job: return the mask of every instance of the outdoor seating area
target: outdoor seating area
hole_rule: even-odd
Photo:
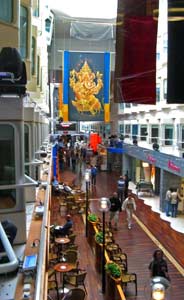
[[[129,272],[128,269],[128,255],[126,254],[115,240],[113,233],[109,227],[109,223],[105,223],[105,251],[106,263],[111,262],[115,263],[115,264],[119,270],[120,274],[119,279],[119,283],[125,293],[127,288],[128,283],[134,283],[135,285],[135,295],[137,295],[137,277],[136,273]],[[102,272],[101,265],[103,252],[102,254],[102,239],[103,239],[102,235],[98,234],[98,233],[102,233],[102,224],[100,218],[98,218],[98,222],[93,224],[94,228],[94,230],[96,233],[94,237],[95,239],[96,244],[100,244],[100,248],[96,246],[95,248],[95,252],[96,270],[101,273]],[[96,238],[101,235],[101,240]]]

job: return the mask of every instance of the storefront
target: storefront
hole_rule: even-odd
[[[184,185],[182,178],[184,178],[184,163],[183,158],[181,158],[166,154],[160,152],[128,144],[124,144],[123,147],[124,152],[123,157],[123,172],[121,173],[126,173],[128,169],[129,176],[135,183],[142,179],[146,181],[151,181],[153,185],[155,194],[160,195],[160,208],[163,212],[165,205],[165,198],[166,192],[170,187],[174,187],[182,191],[182,185]],[[178,209],[184,214],[184,195],[180,202]]]

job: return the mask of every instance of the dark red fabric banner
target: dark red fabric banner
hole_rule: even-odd
[[[124,31],[123,56],[122,77],[118,79],[118,86],[120,90],[122,101],[127,103],[152,104],[156,104],[156,52],[157,30],[157,21],[153,20],[153,17],[149,16],[138,16],[134,17],[124,17]]]

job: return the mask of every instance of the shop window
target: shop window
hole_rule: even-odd
[[[40,58],[41,57],[37,56],[37,84],[39,87],[40,83]]]
[[[29,129],[28,125],[24,125],[24,141],[25,157],[25,162],[29,162]],[[29,166],[25,166],[25,171],[26,175],[29,175]]]
[[[163,98],[166,99],[167,99],[167,79],[164,79],[163,82]]]
[[[156,89],[156,102],[160,102],[160,84],[157,84]]]
[[[120,134],[124,134],[124,124],[119,124],[119,132]]]
[[[39,17],[40,13],[40,8],[39,10],[40,4],[40,0],[35,0],[34,3],[35,8],[36,7],[33,11],[33,16],[38,17]]]
[[[20,8],[20,51],[22,58],[26,58],[27,57],[28,49],[28,11],[26,7],[22,6]]]
[[[36,41],[35,37],[32,37],[32,42],[31,57],[32,57],[31,64],[31,74],[34,75],[35,75],[35,70],[36,72],[35,67],[35,57],[36,45]]]
[[[51,27],[51,21],[48,17],[45,21],[45,28],[46,32],[48,32],[49,34]]]
[[[142,141],[146,141],[146,138],[148,134],[147,131],[147,126],[145,125],[141,125],[140,130],[140,140]]]
[[[11,23],[13,19],[13,0],[0,0],[0,20],[4,21],[8,23]]]
[[[138,125],[137,124],[133,124],[132,127],[132,138],[133,140],[137,140],[138,130]]]
[[[131,104],[129,103],[125,103],[125,108],[130,108],[131,106]]]
[[[0,185],[8,185],[15,184],[16,180],[15,179],[15,152],[14,133],[14,129],[11,125],[7,125],[1,124],[0,127]],[[2,189],[4,190],[0,190],[0,209],[5,209],[14,207],[16,202],[16,194],[15,189]]]
[[[165,33],[163,35],[163,53],[166,54],[167,54],[168,48],[168,35],[169,34]]]
[[[157,143],[158,142],[159,128],[157,125],[152,125],[151,130],[151,143]]]
[[[127,124],[125,126],[125,137],[129,138],[131,131],[131,125]]]
[[[124,110],[124,103],[120,103],[118,104],[119,106],[119,110]]]
[[[181,146],[183,150],[184,147],[184,126],[182,126],[181,137]]]
[[[165,125],[165,145],[172,145],[173,143],[173,126],[171,125]]]

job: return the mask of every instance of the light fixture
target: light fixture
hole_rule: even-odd
[[[153,285],[152,292],[152,299],[155,300],[164,300],[165,296],[165,286],[164,288],[163,284],[159,283],[157,283]]]
[[[170,283],[166,278],[159,276],[157,276],[152,278],[150,284],[151,288],[151,292],[152,300],[161,300],[170,299],[169,295],[169,291]]]
[[[85,171],[85,175],[84,176],[86,184],[86,209],[85,214],[86,230],[85,234],[87,238],[88,236],[88,219],[87,221],[88,214],[89,198],[89,189],[90,179],[90,175],[89,171]]]
[[[110,205],[110,200],[108,198],[104,197],[103,197],[99,199],[100,203],[99,201],[100,204],[99,209],[101,212],[105,212],[109,211],[110,207],[111,203]]]
[[[149,163],[147,162],[142,162],[142,167],[145,168],[149,167]]]

